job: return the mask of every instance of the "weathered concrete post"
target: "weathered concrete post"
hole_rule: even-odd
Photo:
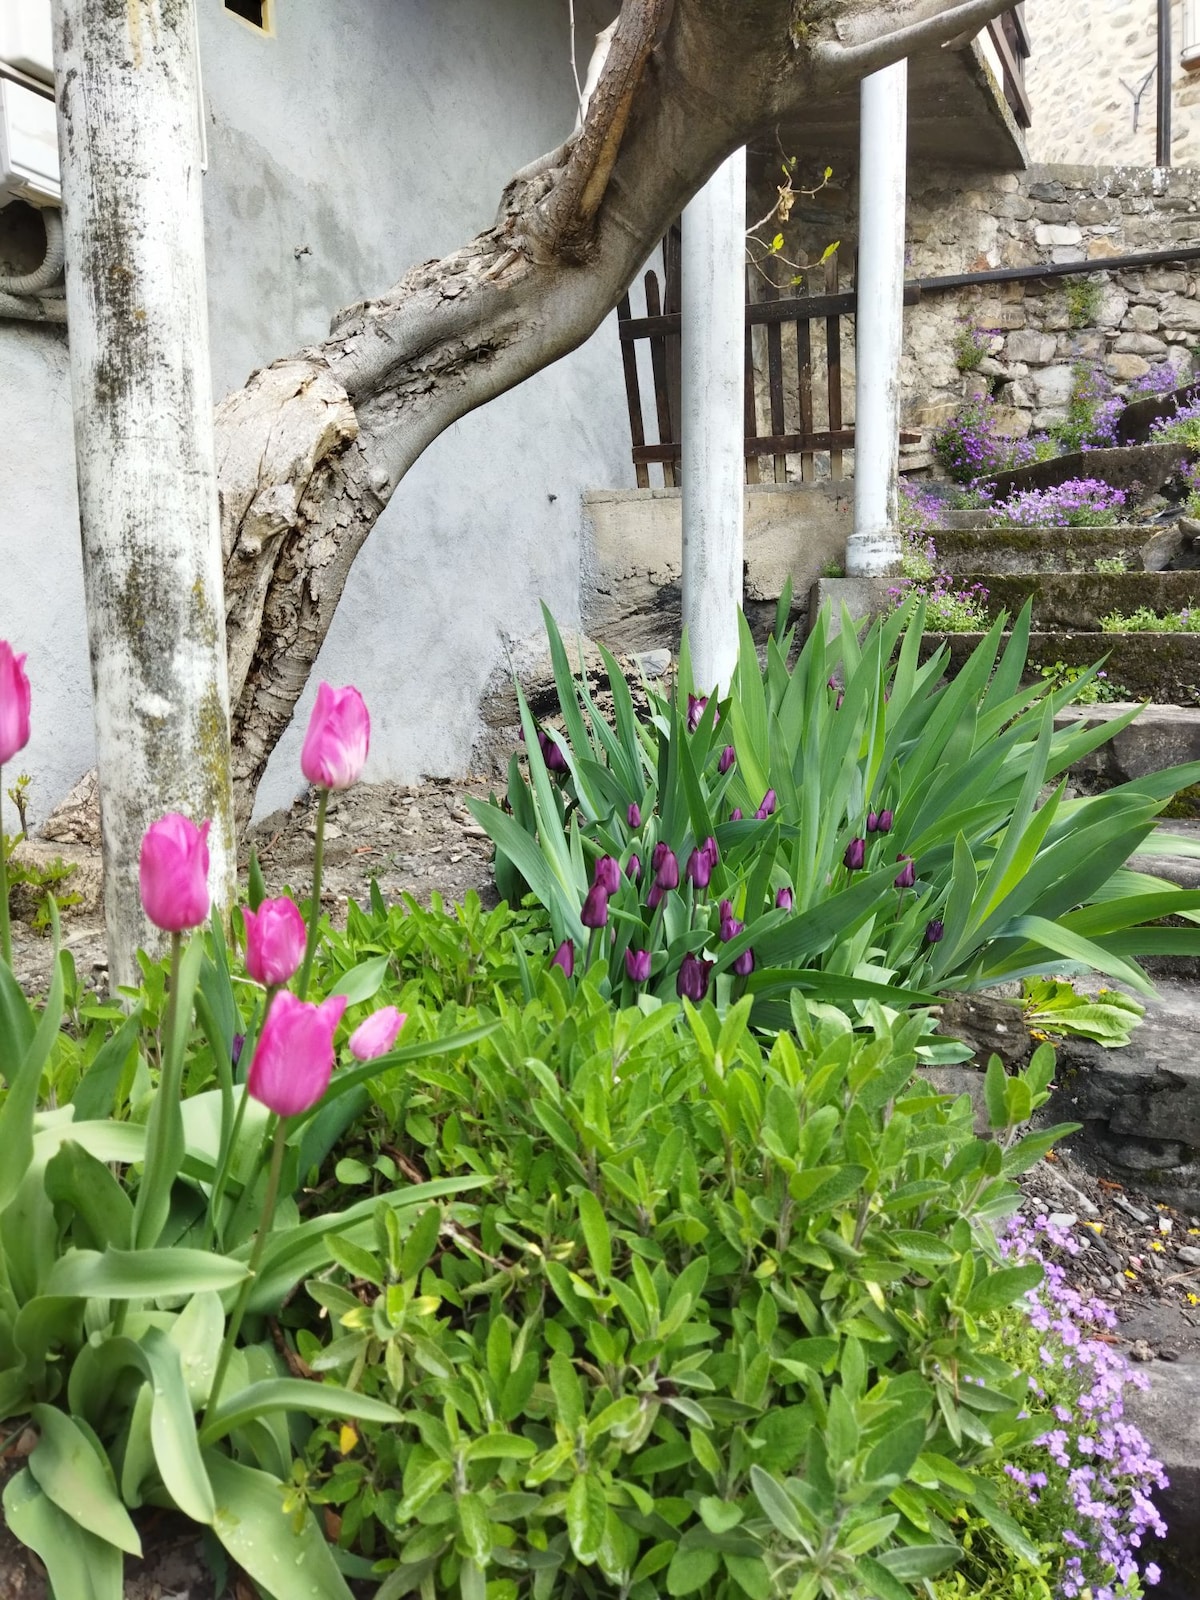
[[[695,685],[702,692],[727,689],[738,655],[737,615],[743,590],[744,456],[744,366],[746,151],[742,149],[728,159],[683,211],[681,261],[682,360],[681,369],[683,553],[682,566],[682,618],[689,635]]]
[[[142,832],[168,809],[212,820],[210,884],[219,905],[230,901],[236,872],[221,551],[216,496],[202,217],[195,0],[54,0],[55,48],[67,270],[67,299],[81,530],[101,795],[106,914],[111,983],[136,982],[136,946],[158,947],[140,907],[137,864]]]
[[[861,80],[859,261],[857,279],[854,528],[847,542],[846,571],[853,576],[874,576],[890,572],[899,562],[900,550],[897,515],[900,364],[902,347],[905,232],[907,117],[907,62],[903,60]]]

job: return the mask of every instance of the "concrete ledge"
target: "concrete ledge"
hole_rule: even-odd
[[[864,621],[895,609],[894,590],[899,580],[896,576],[856,577],[820,578],[813,585],[809,594],[808,620],[810,628],[822,606],[828,603],[830,607],[829,637],[835,637],[841,630],[841,613],[843,605],[855,621]]]
[[[1200,760],[1200,708],[1165,704],[1151,704],[1144,707],[1135,721],[1078,763],[1073,770],[1079,775],[1111,785],[1137,779],[1171,766]],[[1056,727],[1065,728],[1077,724],[1096,726],[1113,720],[1130,709],[1128,702],[1105,705],[1067,707],[1056,715]]]

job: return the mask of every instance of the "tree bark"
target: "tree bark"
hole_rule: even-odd
[[[610,311],[675,216],[733,149],[914,49],[930,49],[1001,14],[1012,0],[626,0],[582,128],[559,149],[519,172],[504,192],[495,224],[451,256],[416,266],[382,296],[339,313],[327,340],[260,371],[217,410],[217,444],[233,706],[235,800],[244,823],[268,757],[289,720],[330,623],[352,562],[397,485],[428,444],[456,420],[581,345]]]
[[[145,828],[168,810],[210,821],[211,888],[218,904],[230,903],[235,883],[236,851],[230,773],[229,714],[205,283],[193,0],[143,0],[118,7],[101,0],[55,0],[55,28],[71,368],[82,545],[96,727],[110,980],[114,985],[138,982],[137,948],[155,949],[161,938],[142,913],[136,865]]]

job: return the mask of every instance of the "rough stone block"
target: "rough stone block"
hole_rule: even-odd
[[[1068,246],[1081,246],[1083,239],[1081,229],[1073,225],[1067,225],[1050,223],[1039,225],[1035,231],[1035,241],[1041,248]]]
[[[1131,354],[1115,354],[1106,362],[1106,368],[1109,374],[1120,382],[1128,382],[1142,377],[1149,369],[1149,363],[1140,356]]]
[[[1123,324],[1124,328],[1143,334],[1155,333],[1160,324],[1160,316],[1152,305],[1138,304],[1133,306]]]
[[[1167,344],[1148,333],[1136,332],[1124,332],[1115,340],[1113,347],[1114,352],[1120,354],[1131,354],[1159,358],[1167,353]]]
[[[1005,355],[1010,360],[1027,362],[1035,365],[1042,366],[1052,361],[1056,352],[1056,340],[1050,336],[1033,328],[1024,328],[1010,333],[1005,342]]]
[[[1192,332],[1200,331],[1200,301],[1191,299],[1178,295],[1171,295],[1164,301],[1162,309],[1162,323],[1164,327]]]
[[[1031,381],[1034,387],[1039,405],[1046,407],[1064,405],[1070,400],[1074,383],[1074,371],[1070,365],[1057,365],[1044,368],[1031,374]]]
[[[1153,1454],[1162,1462],[1169,1482],[1168,1490],[1155,1492],[1154,1498],[1170,1531],[1164,1548],[1157,1557],[1165,1575],[1160,1593],[1164,1600],[1187,1600],[1200,1592],[1200,1363],[1195,1359],[1177,1362],[1154,1361],[1144,1368],[1150,1383],[1149,1390],[1127,1389],[1123,1402],[1126,1419],[1140,1428],[1151,1444]]]

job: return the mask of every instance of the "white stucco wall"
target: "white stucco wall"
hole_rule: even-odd
[[[446,253],[489,222],[511,171],[564,138],[575,117],[564,0],[357,0],[352,8],[317,0],[288,0],[277,6],[277,34],[267,39],[224,9],[221,0],[199,0],[210,163],[205,198],[214,387],[218,396],[241,383],[252,368],[324,335],[333,310],[393,283],[413,261]],[[607,324],[582,350],[456,426],[434,444],[399,489],[359,558],[317,668],[319,676],[361,686],[375,721],[369,778],[461,773],[469,761],[481,688],[511,639],[538,633],[540,596],[568,623],[577,617],[582,492],[633,484],[616,330]],[[86,643],[82,609],[65,348],[61,334],[0,322],[0,633],[28,651],[35,680],[35,734],[27,754],[35,816],[44,815],[92,760]],[[259,795],[259,812],[288,801],[300,786],[296,757],[316,678],[293,729],[279,746]],[[579,7],[581,56],[612,8],[599,1]]]

